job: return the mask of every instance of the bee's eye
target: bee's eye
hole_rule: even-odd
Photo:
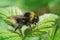
[[[37,17],[36,15],[35,19],[39,19],[38,15]]]
[[[37,17],[34,18],[37,19]]]
[[[38,22],[39,18],[37,15],[34,19],[34,22]]]

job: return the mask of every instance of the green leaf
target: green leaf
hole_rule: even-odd
[[[8,28],[12,27],[8,25],[4,22],[5,21],[0,18],[0,40],[22,40],[22,39],[19,35],[19,34],[14,33],[8,30]]]

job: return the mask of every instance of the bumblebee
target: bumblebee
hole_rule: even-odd
[[[29,26],[31,31],[32,31],[32,29],[31,25],[34,24],[36,25],[37,22],[38,24],[39,18],[34,12],[27,12],[23,15],[11,16],[10,17],[12,21],[13,19],[12,24],[15,28],[15,32],[19,27],[20,25],[24,25]]]

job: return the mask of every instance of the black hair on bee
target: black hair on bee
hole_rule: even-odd
[[[24,17],[28,18],[25,20],[27,21],[31,23],[32,23],[33,18],[34,20],[35,14],[34,12],[26,12],[24,15]]]

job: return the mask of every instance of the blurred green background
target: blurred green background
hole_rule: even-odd
[[[0,40],[60,40],[60,0],[0,0]],[[22,28],[23,33],[21,33],[25,36],[23,37],[21,36],[18,31],[16,32],[12,31],[14,28],[13,29],[11,25],[8,25],[9,21],[8,23],[7,17],[8,17],[12,15],[16,15],[20,13],[19,11],[22,11],[22,13],[29,11],[33,11],[34,12],[38,15],[39,15],[39,19],[40,18],[38,23],[39,29],[39,31],[38,31],[36,26],[33,26],[36,28],[33,28],[33,32],[31,33],[29,30],[29,29],[24,30],[25,26]],[[7,20],[7,24],[6,22]],[[41,16],[40,17],[40,15],[41,15]],[[10,31],[10,29],[11,29],[11,30]]]
[[[60,10],[60,0],[0,0],[0,7],[5,7],[12,6],[16,6],[23,10],[24,11],[33,11],[37,13],[38,11],[38,14],[40,9],[40,11],[43,10],[44,12],[44,7],[46,11],[47,9],[47,12],[54,12],[59,15],[59,14],[55,12],[59,10]]]

